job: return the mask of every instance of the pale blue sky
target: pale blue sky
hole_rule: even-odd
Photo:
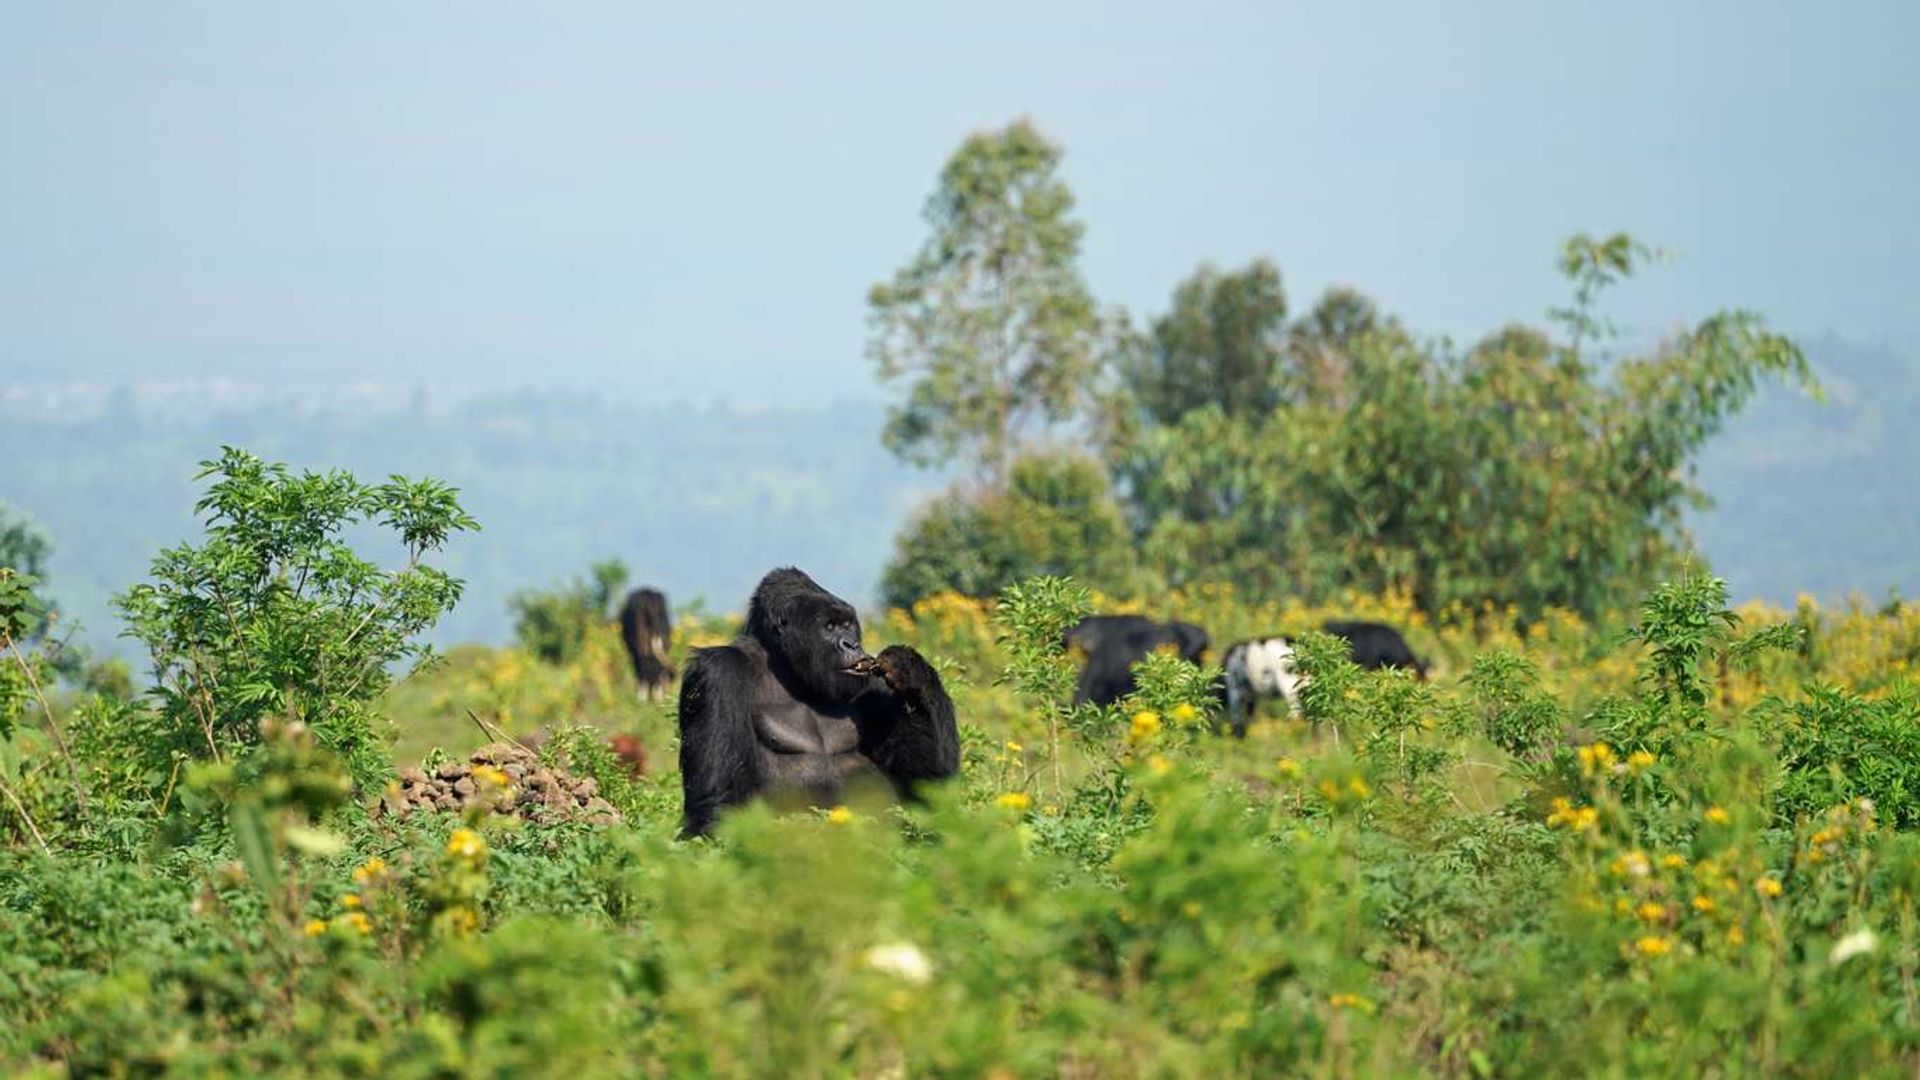
[[[1629,228],[1678,259],[1620,296],[1616,316],[1650,334],[1722,305],[1752,306],[1789,331],[1912,342],[1920,228],[1920,3],[1664,3],[732,5],[729,15],[635,4],[119,4],[0,0],[0,371],[8,381],[228,375],[305,384],[357,378],[459,386],[611,385],[625,392],[791,402],[873,394],[864,345],[864,290],[908,258],[923,233],[917,214],[942,159],[966,132],[1027,113],[1062,143],[1088,231],[1084,267],[1101,300],[1151,314],[1196,263],[1273,256],[1300,308],[1330,282],[1355,283],[1421,329],[1467,337],[1560,300],[1551,254],[1570,231]]]

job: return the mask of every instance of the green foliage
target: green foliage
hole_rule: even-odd
[[[1135,343],[1135,354],[1122,361],[1122,380],[1144,411],[1157,423],[1171,423],[1202,406],[1213,405],[1229,417],[1265,414],[1281,402],[1287,304],[1278,268],[1261,258],[1239,271],[1222,272],[1204,265],[1175,289],[1172,310],[1154,321],[1145,340]]]
[[[1826,808],[1865,797],[1899,829],[1920,829],[1920,690],[1908,682],[1886,697],[1871,698],[1826,684],[1809,687],[1805,700],[1777,706],[1782,778],[1777,798],[1777,813],[1787,820],[1808,820]]]
[[[478,527],[457,505],[454,491],[436,481],[394,477],[384,484],[365,485],[342,471],[297,474],[231,447],[218,459],[203,463],[202,479],[213,478],[196,509],[207,518],[207,540],[164,550],[152,565],[153,582],[132,587],[119,601],[131,633],[145,643],[151,657],[163,737],[140,749],[164,762],[177,755],[221,762],[256,742],[263,717],[289,715],[308,725],[321,744],[343,756],[357,780],[371,784],[390,770],[370,705],[390,685],[392,665],[427,654],[413,639],[455,604],[462,583],[422,560],[456,532]],[[404,565],[388,571],[357,554],[341,533],[360,522],[386,527],[404,546]]]
[[[1141,691],[1119,712],[1070,708],[1073,668],[1060,635],[1091,606],[1086,588],[1058,578],[1015,584],[994,608],[994,641],[964,650],[1002,665],[999,686],[954,684],[967,710],[967,769],[918,808],[779,816],[759,806],[727,817],[718,844],[677,844],[672,798],[635,797],[624,826],[510,826],[478,809],[460,819],[359,819],[335,757],[277,719],[242,765],[195,768],[185,797],[237,820],[230,832],[156,855],[141,845],[108,850],[60,833],[51,858],[0,846],[0,1067],[311,1076],[522,1074],[566,1069],[583,1075],[1367,1075],[1740,1074],[1905,1075],[1920,1053],[1920,1029],[1908,1008],[1920,860],[1910,819],[1879,807],[1911,801],[1911,680],[1885,694],[1796,692],[1804,679],[1842,678],[1869,628],[1878,648],[1903,649],[1906,611],[1816,620],[1827,659],[1817,668],[1772,630],[1737,635],[1712,579],[1691,578],[1648,598],[1634,638],[1588,631],[1567,615],[1520,639],[1500,622],[1434,631],[1467,674],[1459,684],[1356,670],[1335,638],[1302,635],[1309,728],[1259,724],[1245,741],[1210,737],[1202,717],[1212,673],[1159,654],[1137,667]],[[1616,708],[1640,717],[1645,744],[1590,742],[1561,724]],[[1618,703],[1596,710],[1567,688],[1571,664],[1617,672]],[[561,732],[549,752],[590,771],[598,742]],[[984,626],[947,603],[945,637]],[[1025,749],[1054,720],[1055,752]]]
[[[1686,546],[1680,514],[1704,498],[1689,482],[1688,462],[1769,376],[1808,377],[1800,351],[1745,313],[1715,315],[1650,356],[1622,360],[1602,373],[1579,356],[1579,336],[1599,331],[1591,314],[1580,315],[1574,342],[1561,346],[1539,331],[1513,326],[1458,356],[1358,315],[1327,321],[1375,327],[1343,335],[1306,325],[1278,379],[1302,389],[1298,397],[1262,415],[1236,416],[1207,403],[1168,423],[1115,427],[1114,465],[1151,563],[1174,583],[1226,579],[1258,594],[1322,597],[1342,589],[1407,591],[1431,614],[1455,604],[1513,605],[1526,620],[1556,606],[1591,615],[1619,608],[1657,577],[1675,569]],[[1577,312],[1587,312],[1598,288],[1631,269],[1634,261],[1608,244],[1576,265]]]
[[[1097,364],[1101,329],[1098,313],[1076,266],[1083,227],[1072,218],[1073,195],[1056,174],[1062,152],[1025,119],[999,130],[974,134],[948,159],[924,215],[932,233],[916,258],[869,294],[872,335],[869,348],[884,383],[907,379],[906,401],[891,411],[884,436],[888,449],[915,463],[938,464],[960,458],[997,484],[1036,426],[1063,420],[1078,411]]]
[[[1540,755],[1548,741],[1562,732],[1565,722],[1559,703],[1539,686],[1540,675],[1537,665],[1524,654],[1497,649],[1476,656],[1463,681],[1472,694],[1468,707],[1474,726],[1494,745],[1517,759],[1531,760]]]
[[[991,597],[1012,583],[1034,576],[1072,576],[1103,589],[1119,591],[1132,581],[1133,557],[1127,525],[1098,463],[1076,454],[1058,453],[1026,455],[1015,461],[1005,489],[982,488],[964,483],[920,509],[896,539],[895,554],[883,572],[881,591],[886,604],[906,609],[922,598],[947,590],[974,597]]]
[[[515,639],[525,650],[552,664],[565,664],[577,659],[590,633],[610,620],[631,574],[617,557],[592,564],[587,580],[576,579],[553,591],[522,590],[508,600],[514,616]]]
[[[41,577],[45,571],[45,563],[51,552],[51,543],[46,534],[34,521],[5,503],[0,501],[0,569],[11,570],[24,577]]]

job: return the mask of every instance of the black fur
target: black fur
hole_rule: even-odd
[[[1204,629],[1190,623],[1175,621],[1163,624],[1139,615],[1089,616],[1064,633],[1067,646],[1077,646],[1086,653],[1086,661],[1076,690],[1075,703],[1110,704],[1136,691],[1132,666],[1155,649],[1171,644],[1189,662],[1201,663],[1211,640]]]
[[[1428,667],[1413,652],[1401,634],[1390,626],[1374,622],[1346,620],[1333,620],[1322,624],[1322,631],[1345,639],[1350,643],[1353,661],[1364,670],[1392,667],[1411,670],[1421,679],[1426,678]]]
[[[691,661],[682,686],[679,711],[685,835],[708,833],[721,811],[761,794],[830,806],[863,780],[883,779],[897,798],[912,799],[915,782],[948,778],[959,770],[959,746],[953,706],[936,672],[914,649],[894,644],[878,654],[880,674],[862,675],[847,670],[866,658],[855,609],[794,568],[771,571],[754,591],[743,634],[731,645],[700,650]]]
[[[664,593],[650,587],[630,591],[623,604],[619,616],[622,639],[643,695],[650,701],[663,696],[676,672],[668,660],[667,647],[672,632],[671,619]]]

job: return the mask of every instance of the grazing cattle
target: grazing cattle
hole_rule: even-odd
[[[1228,725],[1235,737],[1244,738],[1255,706],[1261,698],[1283,698],[1292,714],[1300,713],[1300,690],[1305,680],[1295,667],[1292,640],[1284,635],[1238,642],[1229,647],[1223,657],[1224,711]]]
[[[1322,631],[1346,639],[1350,645],[1354,662],[1364,670],[1375,670],[1390,667],[1409,670],[1422,680],[1426,677],[1427,667],[1412,651],[1402,635],[1390,626],[1375,622],[1333,620],[1322,624]]]
[[[1283,635],[1242,641],[1229,647],[1223,659],[1222,693],[1227,721],[1234,735],[1243,738],[1257,702],[1264,698],[1283,698],[1292,714],[1300,714],[1300,692],[1306,681],[1295,665],[1292,639]],[[1322,624],[1321,631],[1347,640],[1354,663],[1366,671],[1390,667],[1408,669],[1424,680],[1428,667],[1418,659],[1399,632],[1383,624],[1361,621],[1333,620]]]
[[[1156,649],[1170,646],[1191,663],[1201,663],[1211,640],[1203,628],[1181,621],[1162,623],[1137,615],[1090,616],[1065,632],[1064,639],[1069,648],[1077,648],[1087,655],[1075,695],[1074,704],[1089,702],[1105,706],[1132,694],[1137,688],[1131,667]]]
[[[629,656],[642,697],[648,701],[663,700],[675,673],[668,660],[668,645],[671,635],[671,620],[664,594],[652,588],[639,588],[629,593],[622,606],[619,617],[622,639]]]

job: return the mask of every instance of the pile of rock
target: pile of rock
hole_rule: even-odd
[[[599,795],[598,782],[591,778],[576,778],[563,769],[542,763],[532,749],[514,743],[496,742],[472,751],[467,762],[446,762],[430,772],[417,767],[401,770],[398,786],[390,786],[373,809],[374,813],[402,816],[418,811],[459,813],[476,806],[486,806],[500,814],[511,814],[532,822],[582,821],[608,825],[622,820],[618,811]],[[502,792],[497,776],[504,775],[508,786]]]

